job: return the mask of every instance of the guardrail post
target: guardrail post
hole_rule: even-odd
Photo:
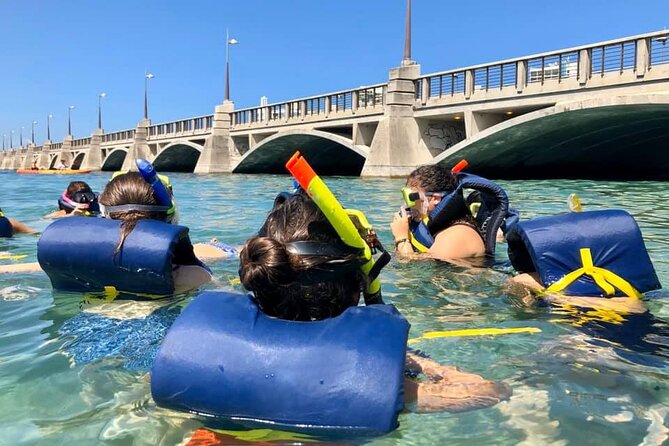
[[[586,85],[591,75],[592,69],[592,54],[590,49],[583,49],[579,51],[578,70],[578,83],[582,86]]]
[[[643,77],[648,69],[650,68],[649,64],[650,60],[649,55],[649,39],[644,38],[636,40],[636,67],[635,65],[636,76],[639,78]]]
[[[329,117],[330,112],[331,108],[331,95],[330,97],[329,95],[325,97],[325,116],[326,118]]]
[[[527,85],[527,60],[523,60],[516,63],[516,87],[517,93],[522,93]]]
[[[304,120],[306,116],[306,100],[302,100],[299,104],[300,116],[301,120]]]
[[[474,81],[473,70],[466,70],[465,73],[465,84],[464,93],[465,99],[469,99],[471,96],[474,90]]]
[[[355,114],[358,108],[359,94],[359,90],[358,92],[357,90],[352,92],[352,96],[351,109],[352,113]]]
[[[430,78],[424,78],[420,81],[422,82],[421,95],[421,104],[423,105],[427,104],[428,101],[430,96]]]

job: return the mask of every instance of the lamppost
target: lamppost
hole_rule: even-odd
[[[14,130],[11,130],[10,133],[10,149],[14,148],[13,147],[13,138]]]
[[[6,136],[8,135],[4,134],[3,135],[3,151],[5,151],[6,145],[5,147],[6,140]]]
[[[225,90],[225,101],[230,101],[229,84],[229,49],[230,45],[235,45],[239,43],[236,39],[230,39],[228,31],[226,28],[226,67]]]
[[[47,140],[49,141],[51,140],[50,133],[50,122],[53,117],[53,115],[52,114],[48,114],[47,119]]]
[[[411,0],[407,0],[407,7],[405,23],[405,39],[404,56],[404,60],[407,61],[411,60]]]
[[[148,120],[148,80],[154,78],[155,76],[151,73],[145,72],[144,96],[144,120]]]
[[[101,102],[102,98],[106,97],[106,92],[103,92],[98,95],[98,129],[102,129],[102,121]]]
[[[20,127],[20,148],[24,147],[23,146],[23,141],[22,139],[24,127],[22,127],[24,126]]]
[[[70,105],[69,107],[68,105],[68,135],[70,136],[72,135],[71,120],[71,113],[74,108],[75,110],[75,106],[74,105]]]
[[[34,146],[35,144],[35,125],[39,124],[38,123],[35,119],[31,124],[31,141]]]

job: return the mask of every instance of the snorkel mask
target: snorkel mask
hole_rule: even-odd
[[[171,191],[171,185],[168,177],[157,173],[153,167],[148,161],[141,159],[137,159],[136,164],[140,173],[146,182],[152,186],[155,197],[159,203],[158,205],[129,204],[114,206],[108,206],[100,205],[101,214],[108,219],[111,213],[129,211],[160,212],[166,212],[165,222],[173,224],[178,224],[178,211],[176,202],[173,198]],[[113,174],[111,179],[128,172],[120,171]]]
[[[99,213],[100,211],[97,196],[90,188],[85,188],[73,193],[70,197],[67,194],[67,189],[62,193],[58,200],[59,209],[67,212],[68,214],[72,212],[76,209],[80,209],[84,211],[84,215],[89,216],[95,213]]]
[[[360,269],[369,279],[367,287],[363,293],[366,304],[382,304],[381,288],[378,276],[381,270],[390,260],[390,255],[383,247],[378,239],[374,230],[362,212],[353,210],[345,210],[325,184],[298,151],[291,158],[286,164],[286,167],[302,188],[320,209],[339,236],[343,244],[359,253],[359,263],[355,262]],[[373,256],[380,253],[376,258]]]

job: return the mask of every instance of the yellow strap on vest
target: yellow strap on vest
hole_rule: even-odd
[[[583,275],[590,276],[601,290],[603,290],[606,296],[610,296],[615,294],[617,288],[629,297],[640,299],[643,295],[635,289],[631,284],[621,277],[610,271],[600,267],[594,266],[591,253],[590,248],[581,248],[580,252],[582,267],[566,275],[559,280],[548,287],[545,291],[547,293],[562,291]]]
[[[413,234],[409,233],[409,239],[413,247],[419,252],[423,253],[428,252],[429,248],[428,248],[419,242],[418,241],[413,235]]]

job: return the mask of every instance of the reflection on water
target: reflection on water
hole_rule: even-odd
[[[508,293],[505,283],[511,271],[504,245],[500,245],[493,269],[454,266],[433,261],[415,262],[392,261],[382,274],[384,295],[412,321],[410,338],[418,338],[425,332],[485,328],[535,328],[541,332],[487,336],[445,337],[419,340],[413,346],[443,362],[510,384],[515,393],[511,400],[488,409],[458,414],[401,414],[399,430],[375,439],[345,439],[345,443],[396,444],[589,444],[598,445],[659,444],[669,439],[667,412],[669,400],[667,359],[669,307],[663,290],[652,293],[646,302],[651,314],[628,315],[622,320],[580,309],[527,305]],[[81,294],[52,292],[48,279],[39,273],[0,278],[0,444],[184,444],[205,419],[157,408],[150,397],[148,367],[165,331],[191,296],[155,303],[83,301]],[[661,282],[669,284],[669,183],[649,182],[535,181],[501,182],[523,219],[567,211],[567,195],[577,192],[585,209],[624,208],[637,218]],[[289,177],[240,175],[198,176],[175,173],[172,178],[183,224],[190,227],[193,241],[206,241],[213,237],[238,246],[263,222],[277,192],[291,187]],[[9,215],[41,230],[49,223],[40,217],[56,209],[56,200],[71,178],[25,177],[0,172],[5,200],[0,206]],[[347,206],[363,210],[378,228],[381,241],[392,247],[388,223],[401,202],[399,179],[330,178],[326,181]],[[23,261],[36,261],[35,235],[0,241],[2,255],[28,255]],[[237,261],[227,259],[212,266],[218,283],[207,286],[241,289],[228,280],[237,276]],[[91,174],[84,178],[99,192],[107,181],[109,174]],[[0,257],[2,265],[14,260]],[[257,441],[268,441],[260,433]]]

